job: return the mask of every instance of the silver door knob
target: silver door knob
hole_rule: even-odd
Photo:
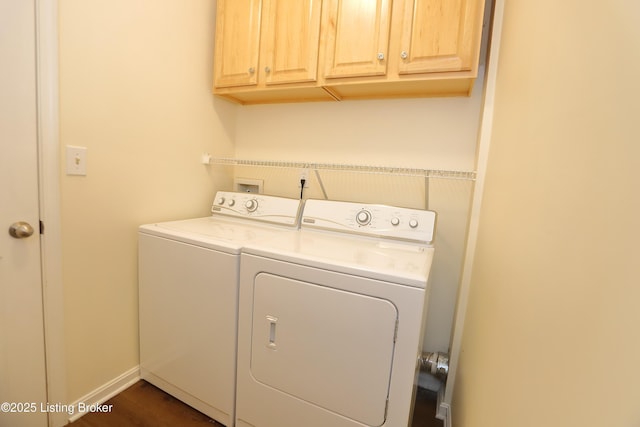
[[[401,59],[403,59],[403,60],[408,58],[408,53],[406,51],[402,51],[400,57],[401,55]]]
[[[9,229],[9,234],[13,237],[17,239],[25,238],[31,236],[34,232],[33,226],[26,222],[20,221],[11,225]]]

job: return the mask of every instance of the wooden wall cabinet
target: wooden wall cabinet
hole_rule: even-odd
[[[337,50],[330,44],[326,46],[325,73],[319,81],[339,99],[359,99],[395,97],[450,96],[469,95],[477,75],[484,8],[484,0],[394,0],[391,5],[385,0],[377,0],[379,13],[360,11],[361,20],[367,17],[370,26],[369,35],[379,32],[377,52],[365,52],[358,43],[359,34],[366,34],[367,28],[364,24],[353,25],[354,19],[349,17],[353,4],[364,3],[372,5],[375,1],[347,0],[326,0],[327,6],[323,16],[323,31],[327,32],[327,41],[335,41],[342,51],[357,50],[352,58],[367,57],[378,61],[379,73],[362,72],[356,67],[348,68],[344,65],[342,74],[330,72],[333,64],[345,64],[349,61],[333,53]]]
[[[484,6],[483,1],[473,0],[405,0],[400,29],[395,36],[400,50],[398,68],[399,75],[440,72],[474,71],[477,66]]]
[[[259,54],[262,7],[262,0],[225,1],[221,0],[217,4],[217,17],[215,42],[214,79],[214,88],[253,86],[257,85],[258,79],[257,71]]]
[[[391,17],[391,0],[373,0],[369,1],[349,0],[325,0],[325,6],[323,28],[326,35],[323,46],[325,50],[323,78],[333,78],[369,76],[385,76],[387,71],[387,60],[389,41]]]
[[[241,103],[255,103],[324,100],[334,100],[332,96],[317,83],[317,75],[322,0],[217,0],[217,11],[214,67],[214,93]]]
[[[477,74],[485,0],[323,0],[218,0],[216,40],[214,93],[242,103],[287,102],[297,101],[469,95]]]

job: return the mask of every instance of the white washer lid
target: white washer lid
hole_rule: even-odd
[[[233,254],[239,254],[242,248],[247,244],[272,239],[283,234],[296,232],[294,228],[267,224],[244,220],[236,220],[212,216],[208,217],[142,225],[138,228],[140,233],[171,239]]]

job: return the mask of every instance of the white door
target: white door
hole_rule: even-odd
[[[36,91],[35,1],[0,0],[0,406],[0,427],[47,426],[47,414],[41,410],[41,404],[46,402],[42,289],[41,282],[38,191]],[[34,230],[32,235],[26,237],[28,225],[20,226],[15,234],[22,237],[11,237],[9,230],[11,225],[20,222],[28,223]]]

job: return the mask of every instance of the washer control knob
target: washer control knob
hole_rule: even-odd
[[[417,228],[418,226],[418,221],[414,219],[413,219],[409,221],[409,226],[412,228]]]
[[[223,205],[225,201],[225,198],[224,197],[220,197],[217,202],[219,205]]]
[[[253,212],[257,210],[258,206],[258,201],[255,199],[249,199],[245,204],[245,208],[246,208],[248,212]]]
[[[399,218],[395,217],[394,216],[391,220],[391,224],[394,226],[398,226],[400,223],[400,222]]]
[[[361,210],[356,216],[356,221],[359,225],[363,226],[369,224],[371,221],[371,214],[369,211],[365,210]]]
[[[235,199],[232,199],[228,201],[228,206],[232,207],[233,206],[235,205]]]

